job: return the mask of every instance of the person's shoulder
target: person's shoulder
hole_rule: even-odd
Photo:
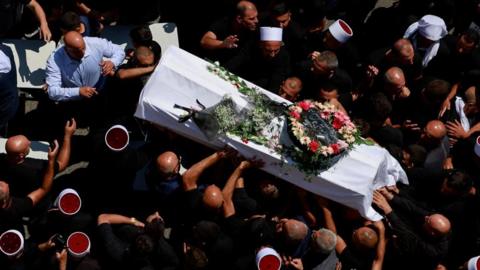
[[[209,26],[208,31],[214,32],[215,34],[219,34],[227,30],[228,29],[230,25],[230,21],[228,17],[223,17],[221,18],[216,20]]]

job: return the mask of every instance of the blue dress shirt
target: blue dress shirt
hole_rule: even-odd
[[[79,89],[84,86],[95,87],[102,77],[102,72],[100,64],[104,57],[108,58],[112,61],[116,68],[121,64],[125,56],[123,49],[120,46],[116,45],[105,39],[90,37],[84,37],[86,48],[83,58],[79,61],[70,57],[67,53],[63,45],[55,50],[47,61],[46,77],[46,82],[48,86],[48,94],[50,99],[56,101],[63,101],[80,99]]]

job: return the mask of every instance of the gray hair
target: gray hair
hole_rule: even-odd
[[[324,51],[320,53],[315,59],[316,62],[326,62],[327,66],[329,70],[333,70],[337,68],[339,64],[338,61],[337,57],[335,53],[331,51]]]
[[[335,248],[337,241],[337,237],[335,233],[330,230],[323,228],[317,231],[312,233],[318,233],[317,237],[314,238],[314,241],[312,241],[313,248],[321,253],[326,254],[332,252]]]

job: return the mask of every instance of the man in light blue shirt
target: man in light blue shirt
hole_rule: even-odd
[[[82,98],[90,98],[97,94],[103,85],[106,76],[111,76],[124,59],[125,54],[122,48],[104,39],[89,37],[83,37],[78,32],[72,31],[65,34],[64,39],[65,45],[56,49],[47,62],[46,77],[46,82],[48,86],[48,94],[50,99],[54,101],[61,101],[78,100]],[[105,56],[111,60],[103,60]]]

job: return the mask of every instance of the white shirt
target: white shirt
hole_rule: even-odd
[[[10,72],[11,68],[11,62],[9,58],[4,52],[0,50],[0,73],[6,73]]]
[[[63,45],[55,50],[47,61],[46,76],[46,82],[48,86],[48,94],[51,100],[62,101],[80,99],[79,88],[85,86],[94,87],[97,83],[102,75],[100,64],[104,57],[110,58],[116,68],[121,64],[125,56],[123,49],[120,46],[116,45],[105,39],[89,37],[84,37],[86,48],[85,54],[80,61],[71,58],[67,53]]]
[[[464,110],[465,104],[462,98],[460,97],[456,97],[455,103],[456,111],[459,116],[461,125],[462,125],[463,128],[467,133],[470,129],[470,123],[468,118],[465,114]]]

